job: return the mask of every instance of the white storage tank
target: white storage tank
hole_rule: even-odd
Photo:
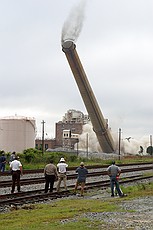
[[[21,116],[11,116],[7,117],[0,118],[0,150],[4,150],[6,152],[10,152],[15,151],[19,153],[26,149],[35,147],[36,127],[35,123],[35,119],[33,118]]]

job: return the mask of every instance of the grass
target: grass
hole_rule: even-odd
[[[50,204],[36,205],[33,206],[33,209],[27,210],[19,210],[6,214],[0,214],[0,221],[2,225],[4,230],[16,230],[21,229],[25,230],[38,229],[36,230],[42,229],[46,230],[51,229],[57,230],[64,229],[88,229],[89,219],[88,221],[84,218],[79,219],[79,215],[83,213],[90,212],[98,212],[111,211],[116,210],[117,206],[112,203],[111,205],[106,202],[101,201],[95,202],[95,200],[75,200],[71,200],[62,200],[54,202]],[[70,223],[68,220],[71,220],[74,218],[80,220],[76,222],[71,221]]]
[[[123,191],[123,192],[128,194],[128,199],[140,197],[146,195],[144,196],[149,196],[153,195],[153,183],[144,184],[144,183],[137,182],[135,186],[130,186],[126,187],[126,188],[121,186],[121,188]]]
[[[121,209],[120,204],[124,199],[117,198],[113,199],[109,198],[104,200],[100,199],[96,200],[94,199],[68,199],[52,201],[50,204],[39,204],[29,205],[25,206],[18,210],[14,210],[8,213],[0,214],[0,222],[3,230],[62,230],[77,229],[82,230],[93,229],[107,229],[106,226],[105,220],[101,220],[89,219],[82,215],[86,213],[117,212],[125,212]],[[138,197],[147,196],[152,196],[153,187],[153,183],[149,183],[147,184],[138,184],[135,186],[131,186],[121,189],[124,189],[128,195],[125,199],[126,201],[131,200]],[[108,229],[113,229],[113,226],[109,225],[112,226]]]

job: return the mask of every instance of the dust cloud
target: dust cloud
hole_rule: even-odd
[[[79,141],[78,146],[79,150],[86,151],[87,151],[87,147],[89,152],[96,153],[102,152],[98,140],[94,131],[93,132],[92,124],[87,124],[83,126],[83,131],[81,135],[79,137]],[[142,146],[144,151],[143,150],[143,155],[147,155],[146,150],[149,145],[149,138],[148,136],[144,136],[138,140],[133,138],[122,138],[121,136],[121,145],[120,150],[121,148],[121,154],[124,155],[130,154],[134,155],[139,154],[140,146]],[[118,153],[118,135],[116,135],[113,133],[111,133],[115,143],[115,153]]]

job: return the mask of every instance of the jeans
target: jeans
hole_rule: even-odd
[[[0,163],[0,171],[3,172],[5,171],[5,163]]]
[[[116,189],[119,196],[122,196],[122,193],[120,189],[118,179],[117,181],[116,176],[110,176],[110,180],[111,190],[111,195],[114,196],[114,184],[116,187]]]

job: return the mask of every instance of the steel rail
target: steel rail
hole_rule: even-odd
[[[153,165],[153,162],[140,162],[138,163],[122,164],[116,164],[120,167],[129,166],[136,166],[149,165]],[[38,169],[30,170],[24,169],[24,174],[30,174],[43,173],[44,171],[44,169]],[[86,168],[89,169],[107,168],[110,165],[87,165]],[[0,176],[7,176],[11,174],[11,171],[7,170],[9,171],[1,172],[0,171]],[[76,170],[77,166],[70,166],[72,167],[68,167],[67,170],[67,171],[71,171]]]
[[[39,189],[37,190],[32,190],[24,192],[23,190],[22,194],[40,193],[44,191],[44,189]],[[0,195],[0,199],[3,199],[5,197],[11,197],[15,195],[16,196],[20,195],[22,193],[20,192],[21,193],[17,193],[11,194],[12,193],[6,194],[4,194]],[[120,178],[120,180],[125,180],[126,178],[126,180],[130,178],[130,179],[135,178],[142,177],[142,174],[136,174],[138,175],[127,176],[123,178]],[[55,191],[56,189],[54,186],[53,190]],[[71,187],[71,185],[68,186]],[[63,189],[63,187],[60,188]],[[94,183],[93,181],[92,183]],[[73,184],[72,186],[74,186]],[[101,181],[100,182],[101,184]]]
[[[44,194],[44,193],[37,194],[33,194],[27,195],[28,194],[27,192],[23,193],[9,194],[10,196],[10,198],[7,197],[8,194],[3,196],[2,194],[0,197],[0,206],[5,204],[14,205],[16,206],[19,205],[27,203],[31,203],[43,201],[50,199],[54,199],[61,198],[67,196],[73,195],[72,190],[73,192],[74,186],[75,185],[71,185],[69,186],[68,187],[69,191],[63,191],[58,193],[56,192]],[[101,181],[86,183],[86,187],[85,188],[86,190],[90,189],[97,188],[101,187],[101,189],[104,189],[111,185],[109,180],[104,180],[106,181]],[[120,181],[121,184],[129,183],[131,182],[138,181],[151,178],[153,177],[153,175],[151,176],[145,176],[133,178],[125,179]]]
[[[35,178],[21,179],[20,184],[23,185],[36,184],[43,183],[45,182],[45,178],[43,177],[41,178]],[[123,173],[132,172],[141,171],[152,170],[153,168],[153,166],[150,166],[146,167],[130,168],[122,169],[122,175]],[[107,171],[100,171],[96,172],[89,172],[87,176],[88,177],[96,177],[98,176],[107,175]],[[7,187],[11,186],[12,182],[11,180],[7,181],[1,181],[0,183],[0,187]],[[74,174],[68,174],[67,177],[68,180],[72,179],[76,179],[77,175],[76,173]]]

